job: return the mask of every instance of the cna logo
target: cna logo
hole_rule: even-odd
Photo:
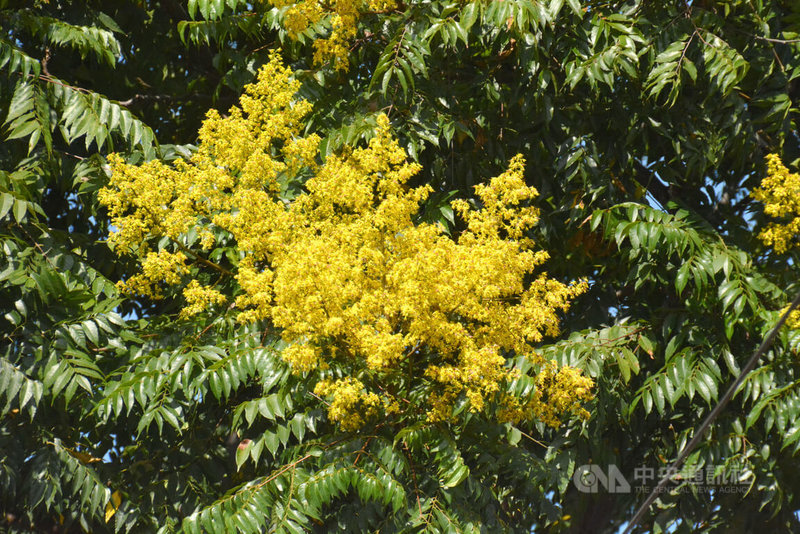
[[[597,493],[600,488],[611,494],[620,493],[630,493],[631,486],[616,465],[610,464],[605,471],[600,465],[593,464],[578,466],[573,475],[573,482],[579,491],[585,493]]]
[[[634,490],[638,493],[649,492],[651,488],[658,488],[657,482],[665,478],[674,484],[658,490],[663,491],[695,492],[700,491],[719,493],[746,493],[753,484],[753,473],[744,465],[733,463],[729,464],[698,466],[692,465],[679,472],[672,466],[663,465],[656,468],[645,466],[638,466],[633,471]],[[604,467],[596,464],[588,464],[578,467],[571,478],[577,490],[583,493],[597,493],[601,491],[613,494],[631,493],[631,485],[616,465],[612,464]]]

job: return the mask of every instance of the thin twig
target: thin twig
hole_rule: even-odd
[[[30,240],[33,244],[39,251],[46,261],[54,270],[58,271],[58,268],[47,255],[42,247],[30,233],[21,225],[16,221],[15,224]]]
[[[525,432],[517,428],[517,429],[521,434],[522,435],[530,440],[546,449],[548,448],[548,446],[542,442],[538,440],[537,440]]]
[[[307,391],[308,394],[314,397],[325,404],[330,407],[331,406],[330,403],[329,403],[322,398],[316,394],[310,391]]]
[[[207,266],[212,268],[225,275],[233,277],[235,276],[233,272],[215,263],[210,261],[191,250],[187,247],[178,241],[174,239],[172,241],[176,244],[181,251],[190,255],[197,261]]]

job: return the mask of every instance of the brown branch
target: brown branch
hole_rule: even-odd
[[[548,446],[542,442],[538,440],[537,440],[525,432],[517,428],[521,435],[527,438],[536,444],[541,446],[547,450]]]
[[[310,391],[307,391],[307,393],[313,397],[314,397],[325,404],[330,407],[332,405],[326,401],[318,395]]]
[[[143,100],[153,100],[157,101],[170,100],[173,98],[169,95],[157,95],[137,94],[124,101],[118,101],[117,103],[121,106],[127,107],[133,104],[138,101]]]
[[[17,222],[14,224],[28,237],[35,247],[39,250],[40,254],[44,257],[46,261],[54,270],[58,271],[58,268],[47,255],[42,247],[30,233],[21,225]]]
[[[38,76],[38,77],[34,74],[27,74],[27,78],[37,78],[46,82],[68,88],[86,94],[91,94],[92,91],[65,83],[52,76],[47,73],[45,73]]]
[[[772,43],[785,44],[796,44],[800,43],[800,39],[778,39],[765,37],[753,34],[747,34],[756,39],[761,40]]]
[[[48,68],[48,63],[51,57],[51,52],[49,47],[46,47],[45,50],[44,57],[41,62],[41,67],[42,71],[45,76],[50,77],[50,74]]]
[[[354,468],[356,466],[362,454],[367,454],[367,450],[366,450],[369,444],[373,437],[374,436],[369,436],[365,442],[361,449],[357,454],[353,464]]]
[[[235,276],[233,272],[203,257],[191,250],[187,247],[178,241],[174,239],[172,241],[176,244],[181,251],[190,255],[197,261],[219,272],[228,276],[234,277]]]
[[[87,89],[66,83],[51,75],[47,70],[47,60],[51,57],[48,50],[45,55],[45,58],[42,62],[42,73],[38,77],[38,79],[51,84],[58,85],[85,94],[99,94]],[[125,107],[129,106],[140,100],[150,100],[161,101],[174,99],[171,95],[164,94],[160,95],[137,94],[123,101],[115,101],[119,105]],[[37,78],[35,74],[28,74],[27,77],[32,78]],[[190,96],[194,97],[201,96],[198,92]]]
[[[411,471],[414,488],[415,495],[419,510],[421,519],[424,513],[422,509],[420,495],[420,491],[418,487],[416,473],[413,466],[413,459],[411,456],[408,446],[404,442],[403,447],[405,454],[409,461],[409,467]]]

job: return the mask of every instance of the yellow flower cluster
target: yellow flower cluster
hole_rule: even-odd
[[[200,147],[189,161],[178,159],[172,167],[155,160],[139,166],[127,165],[117,154],[108,157],[113,174],[109,186],[100,191],[98,197],[111,216],[115,230],[109,237],[109,245],[121,254],[132,253],[142,258],[142,272],[121,285],[126,292],[158,299],[163,297],[162,285],[179,285],[180,276],[188,272],[186,251],[195,260],[201,257],[201,251],[188,251],[181,243],[181,237],[192,228],[198,230],[202,252],[211,249],[215,243],[211,227],[234,229],[251,223],[242,216],[234,217],[232,212],[243,211],[264,199],[274,206],[274,193],[279,190],[278,178],[280,174],[313,164],[318,152],[319,136],[300,137],[299,132],[312,104],[293,100],[300,85],[276,56],[260,71],[256,83],[248,85],[240,107],[232,107],[228,117],[222,118],[216,110],[209,111],[199,133]],[[187,314],[199,312],[204,305],[222,302],[220,296],[213,291],[196,287],[184,295],[193,307]],[[240,271],[242,285],[260,285],[266,276],[246,267],[264,256],[254,253]],[[179,251],[173,253],[163,248],[153,253],[152,244],[164,237]],[[245,237],[242,247],[252,248],[259,244]],[[256,231],[264,226],[254,226]]]
[[[800,329],[800,310],[793,310],[787,319],[787,323],[791,329]]]
[[[130,295],[140,294],[155,299],[163,299],[163,285],[177,285],[181,283],[181,275],[188,274],[189,270],[185,263],[187,258],[182,252],[172,253],[166,250],[161,250],[157,252],[148,252],[141,261],[141,273],[133,276],[125,282],[119,282],[117,285],[121,291]]]
[[[781,253],[785,252],[796,244],[795,240],[800,233],[800,174],[790,172],[782,163],[778,155],[770,153],[767,158],[768,175],[761,183],[761,187],[753,190],[752,196],[764,204],[764,212],[771,217],[785,220],[780,223],[770,223],[760,232],[759,237],[766,245],[773,247],[776,252]]]
[[[546,335],[558,335],[558,316],[587,285],[583,282],[567,285],[535,271],[548,257],[526,236],[539,217],[530,202],[537,194],[523,179],[524,160],[517,155],[504,173],[476,189],[479,210],[461,200],[453,205],[467,227],[454,240],[439,225],[413,222],[432,188],[407,185],[421,167],[411,162],[391,134],[388,118],[380,115],[376,134],[365,148],[349,148],[320,162],[317,136],[300,134],[310,103],[293,98],[299,86],[275,56],[226,117],[210,111],[200,133],[200,149],[188,160],[168,166],[155,162],[133,167],[114,157],[112,183],[100,194],[118,231],[109,238],[120,252],[132,252],[142,258],[142,273],[128,281],[131,289],[151,297],[162,284],[179,284],[187,269],[215,268],[205,252],[214,245],[214,232],[236,242],[242,259],[229,269],[217,268],[234,276],[238,287],[235,301],[240,321],[266,320],[279,329],[288,345],[282,355],[297,371],[344,378],[319,382],[316,393],[329,399],[329,417],[347,430],[355,430],[378,414],[420,409],[429,420],[450,419],[456,400],[466,398],[472,411],[486,411],[499,403],[508,420],[536,417],[555,425],[561,412],[580,412],[580,403],[591,398],[591,381],[572,368],[558,369],[536,356],[533,347]],[[526,354],[544,367],[533,400],[510,399],[502,390],[516,375],[507,363],[513,354]],[[191,281],[184,291],[189,316],[225,299],[218,291]],[[289,202],[281,197],[281,185],[298,180],[308,174],[303,193]],[[413,385],[429,392],[427,406],[414,406],[405,396]],[[194,246],[184,235],[191,227],[203,238]],[[172,243],[156,253],[150,250],[153,243]]]
[[[187,286],[183,291],[183,295],[187,305],[182,309],[181,313],[182,317],[188,317],[199,314],[207,309],[211,305],[224,303],[227,299],[220,292],[210,287],[203,286],[195,280],[191,280]]]
[[[790,329],[800,329],[800,309],[796,309],[788,314],[785,325]],[[788,306],[780,311],[781,315],[785,313],[788,308]]]
[[[333,399],[329,406],[328,413],[329,418],[339,424],[344,431],[355,431],[360,429],[368,420],[378,416],[381,399],[374,393],[367,393],[362,382],[350,377],[333,382],[324,380],[317,383],[313,392],[317,395],[329,396]]]
[[[358,20],[365,12],[382,12],[396,8],[396,2],[392,0],[339,0],[332,2],[317,0],[272,0],[272,4],[279,8],[287,8],[284,14],[284,27],[291,37],[295,38],[310,27],[317,24],[327,17],[331,30],[328,38],[319,38],[314,43],[315,49],[314,60],[315,64],[323,64],[331,60],[337,70],[347,70],[349,66],[348,56],[349,52],[349,44],[356,35]]]
[[[579,370],[568,366],[560,367],[553,361],[541,363],[541,369],[535,378],[536,388],[531,398],[524,402],[512,397],[504,397],[498,415],[499,420],[515,423],[530,418],[532,413],[535,418],[551,427],[556,428],[561,425],[562,414],[569,414],[576,415],[587,420],[591,414],[582,406],[581,402],[592,398],[591,390],[593,383],[591,379],[581,374]]]
[[[759,238],[767,245],[773,247],[776,252],[782,253],[787,251],[797,244],[797,239],[800,235],[800,173],[790,173],[777,154],[771,154],[766,157],[767,165],[767,177],[762,180],[761,187],[753,190],[751,196],[764,204],[764,212],[773,218],[784,219],[779,223],[770,223],[759,234]],[[790,329],[800,329],[800,310],[793,310],[787,318],[786,325]],[[785,313],[788,307],[781,310],[781,314]]]
[[[549,367],[552,378],[552,385],[545,382],[546,376],[537,375],[538,391],[535,395],[533,409],[535,414],[545,420],[547,424],[557,428],[561,423],[557,417],[563,413],[572,413],[577,414],[586,421],[590,418],[590,413],[580,403],[593,397],[592,389],[594,384],[590,377],[584,376],[580,370],[569,366],[558,367],[555,362],[550,362]]]

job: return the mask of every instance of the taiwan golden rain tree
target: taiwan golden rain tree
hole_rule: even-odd
[[[618,532],[642,500],[638,493],[582,493],[571,478],[581,464],[616,465],[628,480],[677,456],[798,289],[800,249],[790,238],[782,251],[757,236],[795,218],[750,195],[777,166],[763,161],[774,152],[796,173],[800,154],[800,12],[796,2],[593,0],[426,1],[362,0],[117,0],[0,1],[0,302],[0,531],[94,532],[259,531],[434,531]],[[800,531],[800,389],[796,381],[800,330],[786,329],[710,429],[671,492],[662,494],[636,532]],[[287,99],[266,115],[246,101],[229,111],[277,49],[302,85],[294,99],[276,63],[268,90]],[[698,475],[724,476],[741,492],[698,490]],[[410,250],[411,234],[428,249]],[[586,403],[584,375],[594,381]]]
[[[260,363],[248,364],[249,354],[231,355],[227,364],[238,371],[209,378],[210,392],[219,399],[234,394],[233,382],[247,382],[248,393],[238,393],[234,411],[238,476],[244,484],[230,495],[192,516],[186,524],[214,529],[216,515],[245,514],[259,525],[288,529],[287,524],[332,521],[335,499],[351,492],[389,507],[373,517],[374,526],[448,520],[452,524],[479,530],[480,525],[513,523],[515,491],[492,482],[478,452],[487,429],[519,439],[518,423],[560,426],[567,417],[588,418],[584,403],[592,398],[592,381],[576,369],[546,360],[535,348],[545,336],[559,335],[559,316],[586,287],[586,282],[563,284],[541,271],[548,254],[536,248],[527,231],[537,223],[536,190],[524,183],[524,158],[515,156],[504,173],[475,188],[476,201],[453,201],[460,225],[453,231],[420,217],[431,187],[410,185],[420,169],[392,137],[386,116],[377,116],[374,136],[365,147],[348,147],[323,159],[319,153],[320,137],[304,132],[304,119],[312,104],[295,97],[299,84],[275,56],[226,116],[210,111],[199,133],[199,149],[188,159],[132,165],[111,156],[111,181],[98,198],[108,209],[115,229],[108,242],[119,255],[133,255],[142,268],[118,286],[123,292],[155,299],[182,297],[181,317],[187,321],[233,313],[237,321],[267,340],[279,338],[277,345],[252,347]],[[308,415],[321,408],[326,416],[314,433]],[[279,505],[271,499],[278,498],[288,517],[273,517],[263,511]],[[484,502],[482,508],[456,506],[452,500]]]

